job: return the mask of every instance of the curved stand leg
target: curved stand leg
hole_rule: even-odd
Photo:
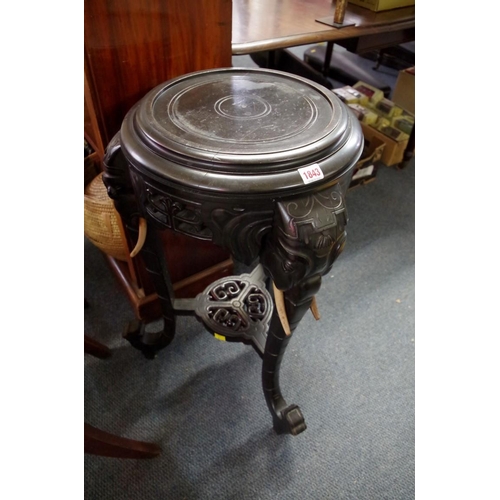
[[[152,278],[156,291],[159,296],[162,311],[163,323],[162,330],[155,332],[147,332],[146,325],[137,320],[130,323],[125,331],[124,336],[134,347],[142,351],[147,359],[153,359],[156,355],[157,351],[167,346],[172,340],[175,334],[175,315],[171,300],[172,295],[171,282],[160,241],[155,229],[150,225],[147,232],[141,255]],[[120,133],[117,133],[108,145],[103,163],[104,167],[103,181],[107,188],[108,195],[114,200],[115,206],[121,217],[131,237],[138,238],[138,222],[141,215],[132,184],[127,162],[121,150]]]
[[[163,326],[160,331],[151,332],[147,331],[145,324],[137,320],[129,323],[124,336],[133,346],[141,351],[147,359],[154,359],[157,352],[170,344],[175,335],[176,322],[175,317],[175,313],[172,302],[173,294],[170,277],[161,246],[160,240],[154,228],[149,228],[144,245],[141,251],[141,255],[148,271],[152,278],[161,305]]]
[[[262,373],[262,380],[264,393],[268,407],[272,415],[274,428],[277,433],[289,433],[295,436],[307,428],[300,408],[296,404],[288,405],[282,395],[279,380],[279,371],[283,355],[296,327],[310,306],[314,295],[319,289],[321,281],[320,276],[316,276],[306,281],[301,283],[285,293],[285,303],[287,315],[290,324],[291,334],[286,335],[275,308],[269,330],[264,355]]]
[[[273,313],[267,338],[263,360],[262,371],[262,382],[265,399],[272,416],[274,429],[278,434],[285,433],[290,433],[295,435],[306,429],[304,418],[298,406],[294,405],[288,406],[281,393],[279,381],[279,371],[283,355],[290,339],[291,335],[287,336],[284,331],[277,314]]]
[[[279,378],[279,373],[282,357],[296,327],[311,305],[314,296],[319,290],[321,283],[321,276],[329,271],[334,261],[343,249],[346,235],[345,228],[347,221],[343,189],[340,185],[335,185],[321,192],[280,202],[278,204],[272,232],[267,241],[261,257],[261,262],[278,289],[284,291],[285,308],[291,334],[287,336],[282,325],[275,307],[268,333],[263,360],[263,369],[262,374],[264,395],[273,419],[274,428],[279,433],[299,434],[307,428],[299,406],[287,404],[281,393]]]

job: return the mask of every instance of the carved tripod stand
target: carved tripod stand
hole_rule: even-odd
[[[190,74],[152,90],[125,118],[121,131],[108,145],[103,178],[109,194],[129,231],[142,246],[140,253],[153,280],[162,307],[163,327],[159,332],[147,332],[144,324],[136,323],[129,333],[128,339],[149,358],[173,341],[177,315],[194,314],[212,334],[225,340],[243,342],[253,346],[262,359],[262,379],[264,394],[277,432],[296,435],[307,428],[299,406],[287,404],[281,393],[279,375],[281,360],[294,331],[309,308],[314,307],[314,297],[321,285],[321,276],[329,271],[345,244],[347,218],[345,195],[355,163],[361,154],[362,136],[358,122],[329,91],[303,79],[267,70],[240,70],[229,69]],[[228,249],[236,260],[247,265],[258,263],[251,273],[221,278],[193,299],[175,299],[158,232],[167,228],[201,239],[209,240]],[[276,126],[276,116],[289,113],[294,118]],[[245,148],[262,152],[240,154]],[[195,96],[196,113],[191,113]],[[323,107],[316,102],[321,96]]]

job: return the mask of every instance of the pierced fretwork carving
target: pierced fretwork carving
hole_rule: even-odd
[[[208,226],[203,222],[202,215],[202,208],[201,204],[193,202],[189,202],[163,192],[160,188],[145,181],[139,175],[132,173],[131,175],[135,190],[139,194],[143,208],[148,216],[158,223],[161,227],[165,227],[184,234],[203,240],[212,240],[212,232]]]
[[[263,350],[263,344],[273,308],[271,296],[265,287],[264,274],[262,266],[258,265],[251,274],[245,274],[220,279],[212,284],[201,294],[197,296],[195,309],[197,315],[207,328],[213,332],[230,336],[242,337],[254,341],[261,350]]]

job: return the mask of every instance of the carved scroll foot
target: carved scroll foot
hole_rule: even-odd
[[[285,409],[282,413],[284,420],[282,421],[286,423],[284,430],[285,433],[289,433],[293,435],[297,435],[307,429],[303,415],[300,409],[297,405],[292,404]],[[275,428],[279,434],[280,429]]]

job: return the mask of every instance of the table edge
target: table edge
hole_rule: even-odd
[[[303,33],[290,35],[283,37],[241,42],[232,42],[232,55],[245,55],[256,52],[286,48],[316,43],[361,37],[367,35],[387,32],[391,32],[415,27],[415,19],[411,19],[395,24],[391,23],[366,27],[332,28],[312,33]]]

